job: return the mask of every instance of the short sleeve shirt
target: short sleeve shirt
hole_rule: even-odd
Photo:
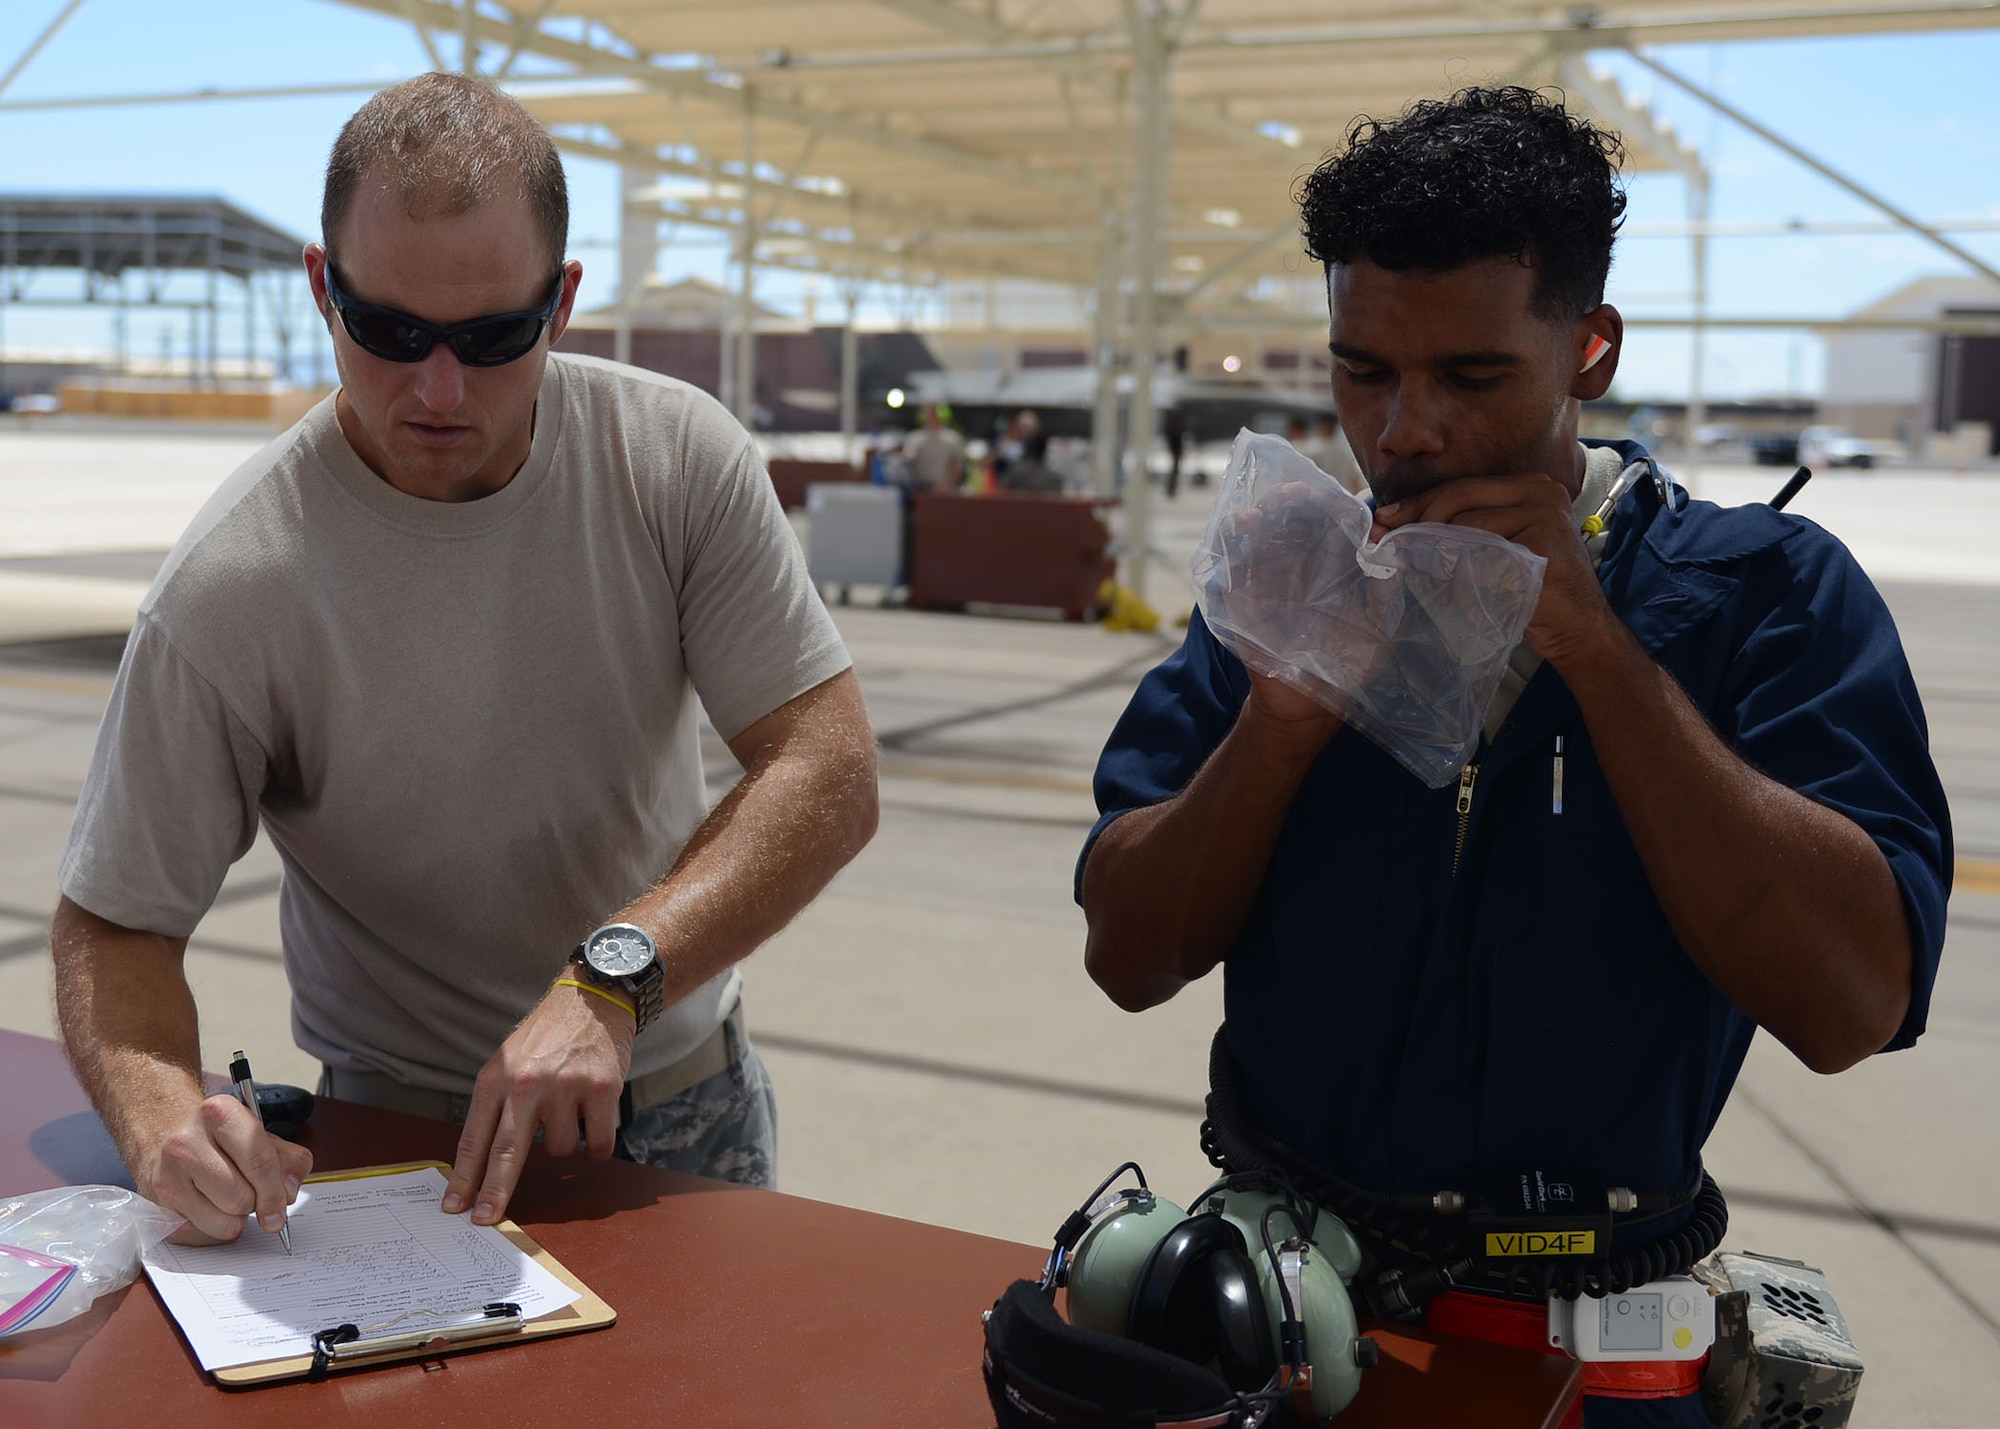
[[[708,809],[697,730],[701,708],[725,739],[850,665],[751,441],[731,417],[697,388],[605,362],[558,355],[547,364],[529,458],[506,488],[477,501],[449,505],[408,496],[375,476],[344,440],[330,398],[228,479],[179,542],[141,605],[60,870],[66,895],[116,923],[180,937],[191,933],[262,823],[284,864],[279,914],[298,1045],[333,1066],[386,1072],[415,1085],[461,1092],[592,927],[661,878]],[[733,970],[695,991],[646,1030],[633,1051],[635,1075],[677,1060],[713,1030],[737,994]]]
[[[1468,815],[1458,813],[1458,785],[1429,790],[1358,732],[1343,728],[1311,768],[1290,809],[1250,915],[1224,965],[1227,1029],[1257,1126],[1355,1183],[1383,1190],[1429,1190],[1473,1169],[1528,1163],[1596,1168],[1614,1183],[1663,1189],[1688,1185],[1755,1029],[1703,976],[1676,941],[1620,816],[1576,702],[1551,666],[1531,678],[1494,739],[1480,742]],[[1599,577],[1612,606],[1736,752],[1766,774],[1855,821],[1884,854],[1904,900],[1914,954],[1912,1002],[1891,1047],[1910,1046],[1923,1029],[1942,945],[1952,857],[1948,808],[1929,754],[1924,715],[1888,609],[1844,547],[1810,522],[1761,507],[1724,510],[1643,484],[1620,503]],[[1196,617],[1181,649],[1142,681],[1097,766],[1098,834],[1119,815],[1178,794],[1229,732],[1249,692],[1248,674]],[[1558,738],[1566,767],[1560,813],[1551,795]]]

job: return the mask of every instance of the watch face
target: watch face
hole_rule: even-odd
[[[585,959],[598,971],[609,976],[630,976],[642,970],[655,960],[655,949],[647,934],[635,926],[624,924],[612,924],[601,928],[591,935],[585,946]]]

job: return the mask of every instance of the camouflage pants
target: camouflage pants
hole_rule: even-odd
[[[730,1066],[708,1079],[650,1107],[637,1109],[620,1133],[620,1154],[644,1164],[765,1189],[776,1189],[776,1100],[768,1074],[754,1047],[736,1036],[734,1024],[724,1024],[730,1052]]]

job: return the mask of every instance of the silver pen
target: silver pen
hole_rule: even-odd
[[[229,1069],[229,1076],[239,1100],[257,1121],[260,1128],[263,1124],[256,1097],[254,1081],[245,1052],[238,1050],[233,1054]],[[292,1245],[289,1231],[288,1212],[286,1212],[278,1233],[288,1255],[292,1254]]]
[[[1645,462],[1632,462],[1623,469],[1595,511],[1582,522],[1581,532],[1586,540],[1606,530],[1611,513],[1618,503],[1648,471]]]

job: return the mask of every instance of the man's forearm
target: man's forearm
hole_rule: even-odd
[[[1689,956],[1736,1007],[1775,1035],[1816,1071],[1837,1071],[1878,1050],[1893,1035],[1909,1003],[1911,968],[1909,933],[1900,894],[1883,854],[1855,823],[1758,772],[1725,745],[1677,684],[1619,623],[1560,669],[1583,711],[1601,767],[1661,905]]]
[[[183,1120],[202,1099],[198,1015],[183,969],[185,940],[124,928],[88,912],[65,898],[57,910],[51,932],[58,1023],[70,1062],[130,1168],[139,1175],[160,1136]]]
[[[740,960],[783,928],[873,836],[878,814],[874,744],[855,689],[851,705],[835,690],[814,701],[817,690],[800,699],[779,739],[747,753],[745,775],[700,826],[663,882],[620,915],[654,931],[666,973],[665,1001],[669,1005]]]
[[[1298,787],[1339,722],[1322,712],[1295,721],[1270,721],[1253,695],[1229,734],[1179,796],[1127,814],[1111,823],[1095,843],[1083,872],[1081,894],[1089,927],[1085,967],[1095,982],[1120,1006],[1132,1012],[1162,1003],[1219,963],[1235,940],[1265,876],[1273,849]]]

